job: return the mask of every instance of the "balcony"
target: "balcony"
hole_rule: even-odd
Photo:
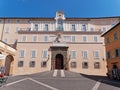
[[[56,31],[63,31],[64,30],[63,27],[58,27],[57,26]]]

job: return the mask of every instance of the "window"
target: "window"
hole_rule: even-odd
[[[7,23],[10,23],[10,20],[7,20]]]
[[[0,23],[2,23],[2,20],[0,20]]]
[[[8,39],[6,37],[4,40],[5,43],[8,43]]]
[[[38,24],[34,24],[34,31],[38,31]]]
[[[44,30],[47,31],[48,31],[48,24],[45,24],[45,26]]]
[[[100,62],[95,62],[94,64],[94,68],[97,69],[101,68],[100,67]]]
[[[115,52],[115,56],[118,57],[120,56],[120,49],[116,49]]]
[[[75,31],[76,29],[75,24],[73,24],[72,27],[72,31]]]
[[[106,55],[107,59],[109,59],[111,58],[110,52],[107,52],[107,57]]]
[[[17,23],[20,23],[20,20],[16,20]]]
[[[9,27],[6,27],[5,32],[5,33],[9,33]]]
[[[87,25],[83,24],[82,27],[82,31],[87,31]]]
[[[48,36],[44,36],[44,41],[47,42],[48,42]]]
[[[23,67],[24,63],[23,61],[18,61],[18,67]]]
[[[24,58],[25,54],[25,51],[24,50],[20,50],[19,54],[20,58]]]
[[[114,33],[114,40],[118,40],[118,36],[117,33]]]
[[[42,61],[41,63],[41,67],[47,67],[47,62],[46,61]]]
[[[63,22],[60,18],[60,20],[58,20],[57,25],[58,23],[57,30],[63,30]]]
[[[83,62],[82,64],[82,68],[85,69],[89,68],[88,67],[88,62]]]
[[[82,36],[82,41],[85,42],[87,41],[87,36]]]
[[[76,51],[71,51],[71,59],[76,59]]]
[[[27,20],[27,23],[30,23],[30,20]]]
[[[19,31],[19,27],[16,27],[15,32],[18,32]]]
[[[102,30],[103,33],[106,32],[106,27],[103,27]]]
[[[90,31],[94,31],[94,28],[90,28]]]
[[[99,59],[99,51],[95,51],[94,50],[93,55],[95,59]]]
[[[82,51],[82,58],[84,59],[88,59],[88,52],[86,51]]]
[[[71,42],[75,42],[76,41],[76,37],[75,36],[71,36]]]
[[[31,58],[35,58],[36,56],[36,52],[37,51],[33,50],[31,52]]]
[[[106,40],[106,44],[109,44],[110,42],[109,36]]]
[[[25,42],[26,40],[26,36],[22,36],[22,41]]]
[[[64,36],[64,40],[67,42],[71,42],[71,36]]]
[[[35,61],[30,61],[29,66],[30,67],[35,67]]]
[[[94,42],[98,42],[98,37],[97,36],[93,36],[93,40]]]
[[[32,39],[33,42],[36,42],[37,40],[37,36],[33,36]]]
[[[76,62],[71,62],[71,68],[76,68],[77,66],[76,67]]]
[[[43,50],[42,53],[42,58],[47,58],[48,56],[48,50]]]

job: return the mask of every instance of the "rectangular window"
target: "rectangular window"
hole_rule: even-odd
[[[86,51],[82,51],[82,58],[84,59],[88,59],[88,52]]]
[[[106,55],[107,59],[109,59],[111,58],[110,52],[107,52],[107,57]]]
[[[83,42],[87,42],[87,36],[82,36],[82,40]]]
[[[100,67],[100,62],[95,62],[94,64],[94,68],[97,69],[101,68]]]
[[[95,51],[94,50],[93,55],[95,59],[99,59],[99,51]]]
[[[17,23],[20,23],[20,20],[16,20]]]
[[[26,36],[22,36],[22,42],[26,42],[27,38]]]
[[[30,61],[29,66],[30,67],[35,67],[35,61]]]
[[[48,24],[45,24],[45,26],[44,30],[47,31],[48,31]]]
[[[72,27],[72,31],[75,31],[76,29],[75,24],[73,24]]]
[[[76,68],[77,67],[76,62],[71,62],[71,68]]]
[[[31,53],[31,58],[35,58],[36,56],[36,50],[32,50]]]
[[[48,36],[44,36],[44,42],[48,42]]]
[[[120,57],[120,49],[116,49],[115,51],[115,55],[116,57]]]
[[[18,61],[18,67],[23,67],[24,63],[23,61]]]
[[[24,50],[20,50],[19,54],[20,58],[24,58],[25,54],[25,51]]]
[[[88,25],[84,24],[82,26],[82,31],[87,31],[87,26]]]
[[[103,33],[106,32],[106,27],[103,27],[102,30]]]
[[[32,39],[33,42],[36,42],[37,40],[37,36],[33,36]]]
[[[6,23],[10,23],[12,21],[8,19],[6,22]]]
[[[5,33],[9,33],[9,27],[6,27],[5,32]]]
[[[98,42],[98,37],[97,36],[93,36],[93,40],[94,42]]]
[[[83,62],[82,64],[82,68],[85,69],[89,68],[88,67],[88,62]]]
[[[64,36],[64,40],[67,42],[71,42],[71,36]]]
[[[34,24],[34,31],[38,31],[38,24]]]
[[[114,40],[118,40],[118,36],[117,33],[114,33]]]
[[[42,61],[41,63],[41,67],[47,67],[47,62],[46,61]]]
[[[19,27],[16,27],[15,32],[18,32],[19,31]]]
[[[75,42],[76,41],[76,37],[75,36],[71,36],[71,42]]]
[[[71,59],[76,59],[76,51],[71,51]]]
[[[48,58],[48,50],[43,50],[42,53],[42,58]]]
[[[94,27],[93,29],[91,26],[90,31],[94,31]]]
[[[2,23],[2,20],[0,20],[0,23]]]
[[[8,39],[6,38],[4,38],[4,42],[7,43],[8,43]]]

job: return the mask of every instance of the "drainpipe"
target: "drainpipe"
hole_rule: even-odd
[[[4,30],[5,24],[5,18],[4,18],[2,30],[0,41],[1,40],[2,42]]]

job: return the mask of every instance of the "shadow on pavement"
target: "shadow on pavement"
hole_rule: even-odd
[[[120,80],[112,80],[110,79],[106,76],[99,76],[91,75],[81,74],[83,77],[96,81],[102,80],[100,81],[104,84],[107,84],[115,87],[119,87],[120,89]]]

